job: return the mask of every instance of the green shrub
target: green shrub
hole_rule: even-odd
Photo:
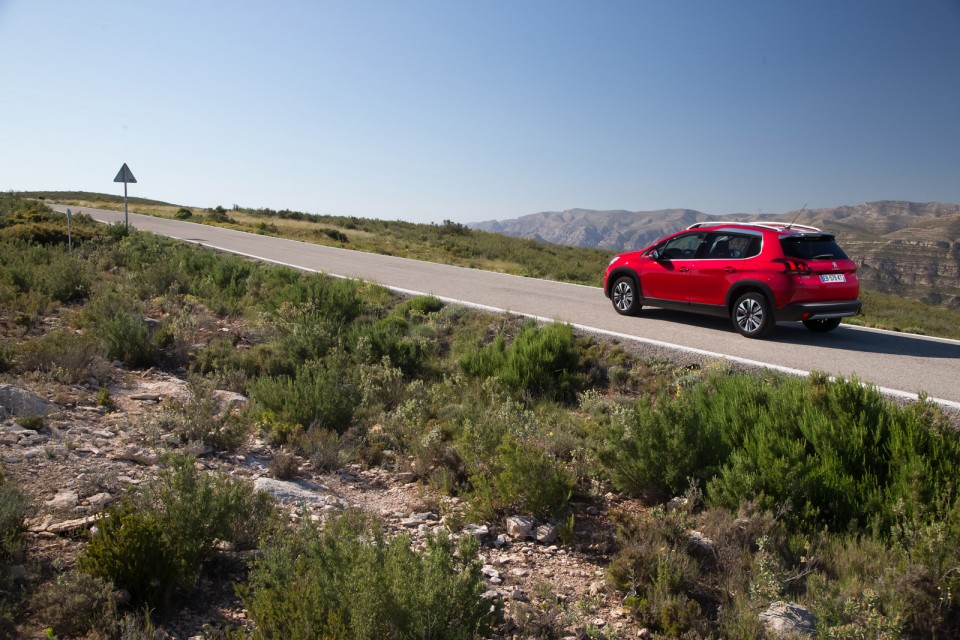
[[[228,216],[222,207],[218,207],[206,213],[206,218],[212,222],[226,224],[234,224],[237,222]]]
[[[925,518],[902,511],[888,538],[856,535],[834,536],[822,547],[816,565],[818,571],[807,580],[807,596],[816,604],[825,638],[870,637],[882,638],[919,637],[956,637],[960,632],[960,576],[956,570],[960,565],[960,510],[955,506],[945,516],[933,522],[924,522]]]
[[[0,567],[18,558],[21,551],[21,535],[24,529],[23,522],[29,511],[29,503],[25,494],[16,487],[12,481],[5,479],[1,469],[0,472]]]
[[[65,252],[51,256],[50,262],[43,271],[42,290],[53,300],[65,303],[81,300],[89,296],[94,279],[86,262],[73,255]]]
[[[628,411],[620,411],[615,414],[599,455],[615,484],[622,489],[651,500],[659,500],[681,494],[689,484],[690,478],[705,481],[713,477],[728,455],[729,447],[724,438],[726,423],[712,418],[717,413],[710,408],[723,402],[728,396],[710,394],[704,386],[689,394],[659,398],[656,405],[648,399],[641,400]]]
[[[305,321],[309,320],[313,325],[322,324],[338,331],[357,318],[367,310],[367,305],[360,291],[362,285],[350,280],[317,274],[305,274],[295,281],[274,291],[268,303],[275,310],[283,309],[283,316],[289,318],[291,309]]]
[[[137,235],[136,230],[130,227],[126,224],[120,221],[107,225],[105,229],[107,234],[113,241],[118,242],[126,238]]]
[[[67,384],[75,384],[85,381],[90,377],[93,364],[99,358],[95,342],[88,336],[58,329],[54,329],[37,339],[22,343],[17,360],[18,368],[23,371],[38,371],[46,374],[55,380]]]
[[[44,429],[46,425],[46,422],[44,417],[40,415],[19,416],[16,421],[19,426],[25,429],[40,431]]]
[[[342,433],[350,426],[352,417],[360,397],[356,368],[345,354],[338,351],[319,361],[309,362],[298,367],[295,376],[262,377],[251,385],[251,397],[267,412],[281,422],[300,425],[303,429],[315,425]]]
[[[336,229],[324,228],[316,229],[314,233],[319,236],[324,236],[337,242],[345,243],[348,242],[348,237],[342,232]]]
[[[391,365],[396,367],[408,375],[414,375],[427,367],[427,351],[422,343],[411,339],[406,335],[407,327],[405,322],[396,316],[391,316],[370,324],[354,324],[349,334],[349,341],[364,360],[371,363],[382,362],[384,358],[388,358]]]
[[[296,477],[299,470],[299,463],[295,454],[285,449],[280,449],[275,451],[269,465],[269,471],[271,476],[277,479],[287,481]]]
[[[12,481],[6,480],[0,467],[0,637],[14,637],[14,620],[22,613],[21,592],[15,586],[11,577],[6,569],[10,565],[22,561],[23,555],[22,534],[24,530],[24,518],[29,514],[29,503],[26,495],[15,486]]]
[[[575,391],[579,353],[572,329],[568,324],[553,323],[540,328],[532,321],[525,324],[520,333],[508,347],[502,335],[498,336],[492,344],[469,352],[461,359],[460,365],[464,372],[475,377],[497,376],[506,387],[515,391],[528,393],[534,396],[558,399],[568,399]]]
[[[398,304],[395,310],[396,314],[402,317],[407,317],[413,315],[420,315],[424,316],[439,312],[444,306],[444,302],[434,296],[422,295],[413,297]]]
[[[143,316],[124,311],[120,311],[104,321],[98,329],[98,333],[104,342],[108,359],[122,361],[129,366],[134,368],[148,366],[154,363],[153,345],[149,330]]]
[[[323,472],[330,472],[339,468],[341,463],[340,454],[341,450],[340,435],[335,431],[318,427],[313,427],[294,438],[292,444],[297,451],[309,459],[316,469]]]
[[[263,235],[279,235],[279,228],[273,223],[262,222],[257,225],[256,229],[256,233]]]
[[[806,531],[825,525],[837,531],[868,527],[888,528],[894,517],[893,508],[900,502],[933,514],[935,502],[949,491],[960,467],[960,440],[937,408],[925,400],[902,408],[886,401],[877,390],[853,381],[831,381],[819,374],[807,380],[775,377],[768,379],[743,375],[710,375],[701,381],[679,382],[672,394],[640,402],[630,411],[616,414],[603,438],[599,454],[616,485],[635,494],[657,499],[681,492],[690,478],[705,486],[708,503],[734,510],[744,503],[755,499],[763,510],[789,509],[786,517]]]
[[[117,604],[113,591],[113,585],[108,581],[79,572],[71,572],[57,576],[53,584],[47,584],[34,594],[30,604],[37,617],[45,622],[57,636],[72,637],[112,637],[117,627]]]
[[[8,344],[0,343],[0,373],[4,373],[13,367],[15,350],[13,346]]]
[[[734,450],[716,477],[706,485],[709,502],[732,508],[756,496],[762,507],[772,509],[777,505],[792,505],[791,517],[804,529],[825,524],[837,532],[871,525],[885,530],[895,521],[897,504],[935,516],[941,496],[951,495],[960,466],[960,439],[936,406],[925,400],[901,408],[885,400],[877,389],[851,381],[828,381],[822,376],[813,376],[809,381],[793,380],[769,392],[769,406],[744,423]],[[759,388],[761,383],[745,378],[742,384]]]
[[[484,589],[475,541],[468,535],[456,543],[443,534],[428,538],[425,552],[416,552],[405,534],[388,541],[381,528],[369,518],[352,511],[330,520],[322,530],[310,523],[274,538],[252,568],[248,585],[238,589],[255,627],[254,638],[266,639],[351,638],[355,640],[373,640],[382,638],[454,640],[481,637],[490,629],[489,603],[480,597]]]
[[[110,510],[108,516],[97,525],[101,528],[78,559],[77,567],[81,572],[106,579],[129,590],[135,600],[153,605],[166,604],[174,593],[193,591],[203,562],[212,554],[216,540],[232,542],[239,548],[249,548],[255,545],[261,533],[271,526],[273,512],[269,498],[242,481],[204,474],[197,470],[193,457],[174,457],[166,458],[168,465],[136,501],[128,501]]]
[[[174,214],[174,218],[180,220],[186,220],[192,218],[193,214],[191,210],[186,208],[181,208]]]
[[[108,411],[112,411],[116,410],[116,405],[111,395],[108,387],[105,386],[100,388],[97,394],[96,402],[98,406],[103,407]]]
[[[129,505],[111,509],[107,517],[99,523],[97,534],[91,538],[89,546],[78,558],[77,567],[80,572],[110,581],[128,590],[135,601],[155,604],[166,604],[175,590],[192,588],[198,567],[186,566],[184,558],[179,555],[179,550],[157,515],[138,511]]]
[[[617,538],[621,546],[607,568],[607,580],[616,588],[626,593],[625,603],[644,624],[660,630],[668,637],[680,637],[691,631],[704,631],[706,621],[702,619],[700,606],[693,598],[695,591],[702,601],[708,593],[701,584],[700,565],[690,553],[685,528],[688,524],[683,513],[665,514],[661,511],[653,511],[638,517],[620,517]],[[709,637],[709,635],[692,635],[689,637]]]
[[[199,442],[219,450],[234,451],[244,443],[253,429],[253,421],[248,411],[227,406],[217,397],[214,382],[195,375],[188,379],[186,400],[172,399],[166,404],[166,409],[161,418],[167,428],[175,433],[185,442]]]
[[[470,496],[472,509],[480,516],[491,516],[496,512],[507,510],[532,515],[542,519],[561,516],[566,512],[574,487],[574,480],[564,466],[536,445],[507,436],[497,449],[495,458],[489,461],[489,466],[472,474],[469,479],[474,488]]]

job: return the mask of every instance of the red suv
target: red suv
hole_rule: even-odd
[[[768,334],[778,321],[800,321],[813,332],[827,332],[837,327],[842,317],[857,315],[861,309],[856,265],[836,243],[834,235],[810,226],[773,223],[711,222],[695,224],[685,230],[669,236],[642,250],[616,255],[608,266],[604,278],[604,291],[618,313],[635,316],[644,305],[704,313],[731,318],[737,331],[747,337],[758,338]]]

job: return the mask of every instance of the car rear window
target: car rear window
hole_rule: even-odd
[[[807,260],[820,259],[845,260],[849,258],[831,236],[796,236],[780,239],[781,246],[785,256]]]

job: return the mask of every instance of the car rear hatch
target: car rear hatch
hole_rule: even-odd
[[[855,300],[859,294],[859,282],[856,276],[857,267],[855,262],[849,258],[836,242],[834,236],[828,233],[795,233],[780,238],[780,243],[785,257],[783,261],[786,265],[787,271],[801,278],[805,287],[812,290],[812,297],[822,300]]]

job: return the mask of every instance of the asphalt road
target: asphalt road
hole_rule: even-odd
[[[130,214],[130,224],[135,228],[271,262],[379,283],[396,290],[433,295],[448,300],[545,319],[564,321],[581,328],[663,348],[716,357],[798,373],[820,371],[872,383],[890,393],[910,397],[920,391],[950,407],[960,409],[960,341],[923,337],[844,325],[827,334],[814,334],[798,323],[780,323],[770,338],[752,341],[737,334],[728,320],[645,307],[638,317],[619,317],[600,289],[309,244],[194,223]],[[72,206],[73,213],[84,212],[103,222],[122,221],[124,213]],[[54,205],[54,209],[65,212],[66,206]]]

